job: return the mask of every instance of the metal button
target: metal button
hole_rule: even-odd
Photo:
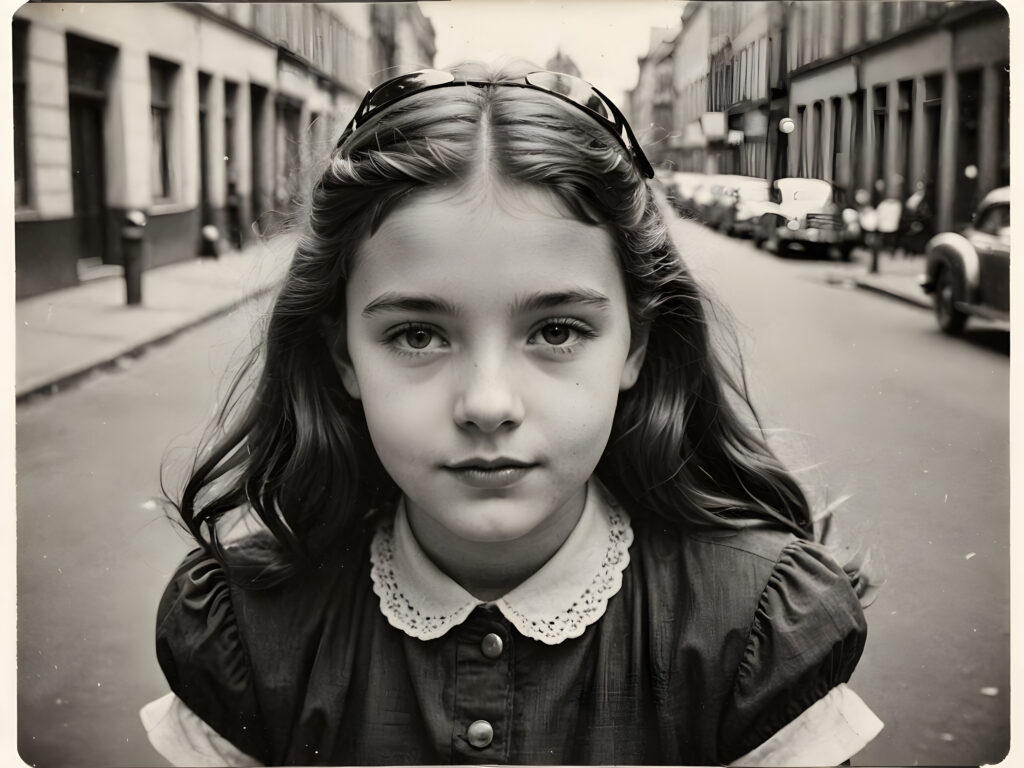
[[[471,746],[478,749],[483,749],[490,745],[493,739],[493,728],[489,722],[485,720],[478,720],[469,725],[467,732],[467,738]]]
[[[481,650],[485,657],[492,659],[496,659],[502,654],[503,648],[503,642],[500,636],[493,633],[489,633],[483,637],[481,644]]]

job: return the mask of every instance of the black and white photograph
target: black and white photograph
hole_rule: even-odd
[[[1011,596],[1011,475],[1024,469],[1011,437],[1011,291],[1011,25],[1020,15],[999,0],[430,0],[418,2],[33,2],[9,6],[9,287],[13,306],[8,619],[10,715],[2,763],[44,768],[161,768],[165,766],[529,765],[955,766],[1011,762]]]

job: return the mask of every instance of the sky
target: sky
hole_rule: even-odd
[[[637,85],[637,58],[647,52],[650,27],[655,26],[677,28],[685,1],[679,0],[506,0],[432,0],[419,3],[424,14],[431,19],[435,30],[437,50],[435,66],[446,67],[467,59],[491,62],[498,60],[524,58],[542,67],[559,49],[575,61],[583,76],[621,105],[625,92]]]

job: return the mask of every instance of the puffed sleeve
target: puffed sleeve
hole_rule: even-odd
[[[230,585],[220,564],[198,548],[190,553],[179,567],[165,591],[158,608],[156,639],[157,658],[171,689],[187,708],[218,734],[243,753],[265,762],[266,749],[256,693],[243,640],[232,606]]]
[[[721,756],[744,765],[798,764],[807,765],[838,764],[848,759],[880,731],[881,723],[846,685],[860,657],[866,640],[865,616],[848,576],[821,545],[796,540],[783,549],[760,598],[720,729]]]

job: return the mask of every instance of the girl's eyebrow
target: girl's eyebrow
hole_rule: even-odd
[[[392,292],[386,292],[367,304],[362,311],[363,317],[370,317],[375,314],[388,311],[411,312],[416,312],[457,316],[461,314],[458,308],[445,299],[434,295],[420,295],[400,294]]]
[[[368,303],[362,311],[363,317],[370,317],[376,314],[390,311],[399,312],[415,312],[435,314],[457,317],[462,314],[458,307],[442,297],[429,294],[401,294],[389,291],[382,294]],[[581,304],[594,306],[600,309],[606,309],[612,303],[608,297],[593,289],[579,287],[551,292],[538,292],[518,297],[510,309],[509,315],[533,312],[570,304]]]
[[[511,309],[511,314],[526,313],[541,310],[549,309],[568,304],[578,304],[591,305],[604,310],[612,304],[609,298],[596,290],[580,287],[563,290],[551,292],[538,292],[518,298]]]

